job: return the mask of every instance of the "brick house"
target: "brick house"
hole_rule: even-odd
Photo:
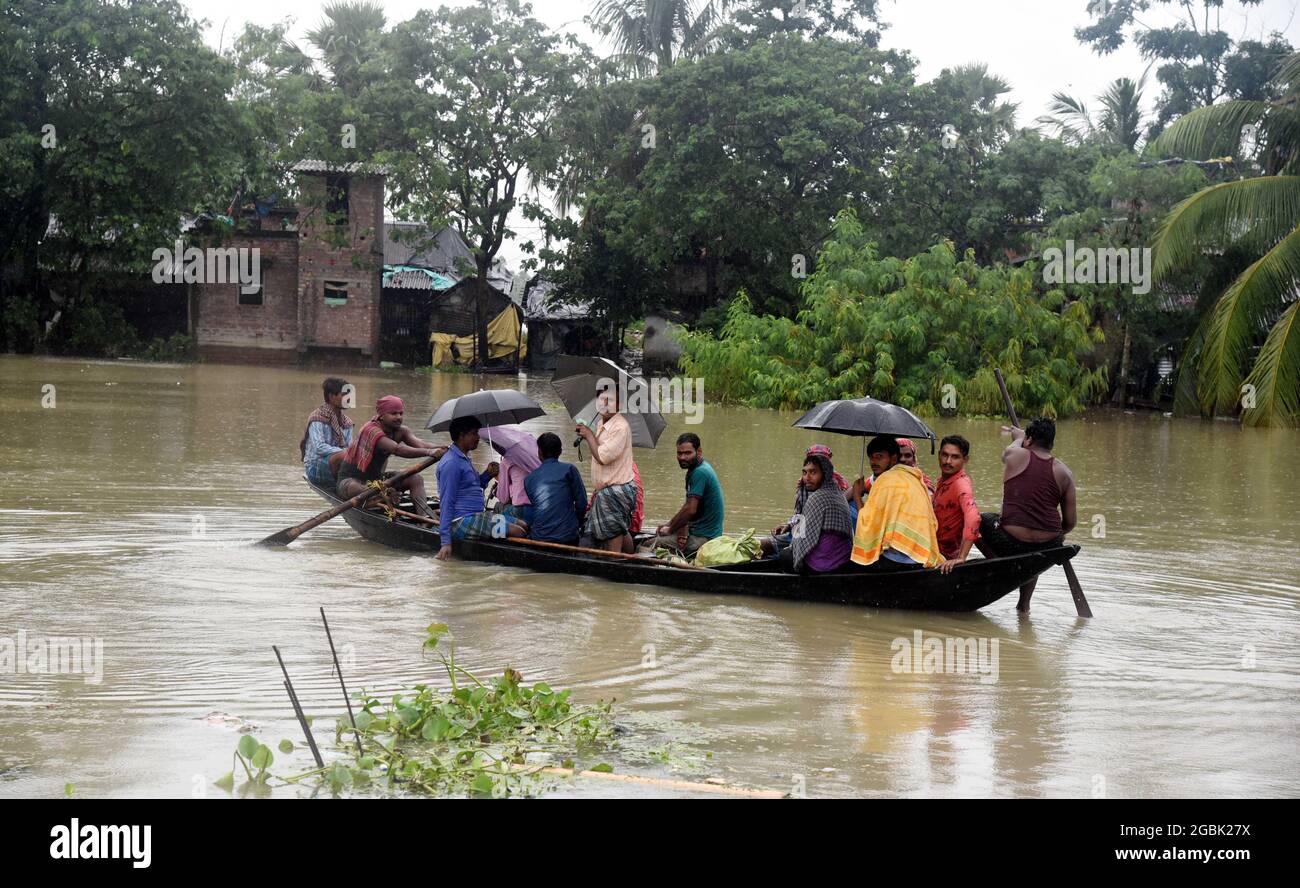
[[[255,292],[243,293],[238,283],[198,283],[193,328],[201,359],[236,363],[299,364],[320,361],[353,366],[378,364],[384,244],[384,171],[361,163],[335,168],[319,161],[302,161],[293,168],[299,183],[300,207],[271,209],[265,216],[243,221],[221,246],[260,250],[261,288]]]

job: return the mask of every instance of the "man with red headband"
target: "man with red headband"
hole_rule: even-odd
[[[337,492],[341,498],[350,498],[364,491],[369,482],[381,479],[388,457],[392,455],[405,458],[433,457],[439,460],[447,451],[447,447],[433,445],[418,438],[403,424],[404,404],[400,398],[391,395],[382,397],[376,402],[376,415],[362,427],[344,454],[338,470]],[[436,518],[428,503],[423,480],[418,473],[393,486],[397,491],[409,490],[414,510],[427,517]]]

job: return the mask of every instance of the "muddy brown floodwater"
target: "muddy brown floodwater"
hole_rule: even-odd
[[[71,782],[78,796],[226,796],[210,783],[229,770],[237,732],[203,718],[215,711],[255,725],[262,741],[300,740],[270,645],[280,644],[308,712],[330,717],[342,710],[316,608],[326,607],[351,686],[391,690],[436,676],[420,652],[423,626],[438,620],[452,626],[464,666],[494,674],[507,664],[589,701],[611,698],[677,762],[698,761],[697,775],[821,796],[1300,796],[1300,530],[1300,433],[1136,414],[1061,422],[1056,450],[1079,478],[1078,573],[1097,617],[1080,621],[1060,571],[1043,576],[1029,620],[1014,613],[1014,594],[970,616],[887,612],[686,593],[435,559],[367,544],[337,520],[279,552],[246,544],[323,508],[302,482],[296,449],[306,414],[320,401],[320,372],[213,365],[181,366],[0,356],[0,642],[63,636],[102,640],[102,677],[0,671],[0,797],[56,796]],[[845,476],[857,471],[861,441],[791,429],[794,414],[707,405],[696,431],[725,488],[728,531],[769,528],[788,516],[805,445],[830,444]],[[388,392],[402,395],[417,429],[444,399],[481,387],[522,387],[552,413],[527,425],[571,440],[572,427],[545,377],[351,373],[361,406]],[[916,633],[983,640],[990,655],[987,674],[905,674],[893,668],[898,644]],[[658,449],[638,452],[650,519],[666,519],[681,503],[683,479],[670,443],[687,425],[674,415]],[[961,432],[973,442],[972,478],[982,508],[1000,502],[998,420],[937,421],[936,432]],[[619,762],[618,770],[669,775],[671,765]],[[302,749],[276,760],[290,772],[310,759]],[[935,476],[938,461],[922,448],[921,466]],[[611,793],[608,788],[574,786],[563,791]]]

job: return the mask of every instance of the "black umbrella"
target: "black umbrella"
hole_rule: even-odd
[[[427,429],[436,432],[447,431],[453,419],[465,416],[474,416],[485,426],[511,425],[545,415],[544,411],[537,402],[518,391],[510,389],[480,390],[476,392],[448,400],[437,409],[426,425]]]
[[[930,440],[933,454],[936,435],[921,419],[905,408],[869,397],[864,398],[824,401],[808,411],[792,425],[796,427],[864,437],[863,469],[865,465],[865,436],[886,435],[893,437],[925,438]]]
[[[628,421],[631,432],[631,442],[634,447],[653,448],[667,425],[661,414],[652,409],[651,391],[644,379],[632,376],[625,370],[606,358],[559,355],[551,382],[571,416],[577,421],[589,425],[593,424],[598,413],[597,399],[601,385],[616,384],[620,390],[620,411]]]

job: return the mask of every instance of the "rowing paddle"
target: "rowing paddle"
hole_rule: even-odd
[[[545,548],[568,552],[594,555],[619,559],[631,560],[643,564],[647,564],[678,567],[697,570],[711,570],[711,568],[690,564],[679,564],[665,561],[657,558],[650,558],[602,549],[583,547],[519,537],[508,537],[503,540],[494,540]],[[432,519],[395,508],[391,512],[407,519],[431,525],[436,523]]]
[[[424,470],[438,461],[438,457],[430,457],[382,482],[379,488],[371,487],[339,505],[327,510],[304,522],[271,535],[260,541],[257,545],[269,547],[287,545],[306,532],[357,506],[361,505],[378,494],[381,489],[390,488],[395,484]]]
[[[1091,618],[1093,615],[1073,567],[1069,560],[1061,562],[1076,608],[1077,616]],[[1010,421],[1014,427],[1021,428],[1000,367],[994,369],[995,377],[1004,401]]]

